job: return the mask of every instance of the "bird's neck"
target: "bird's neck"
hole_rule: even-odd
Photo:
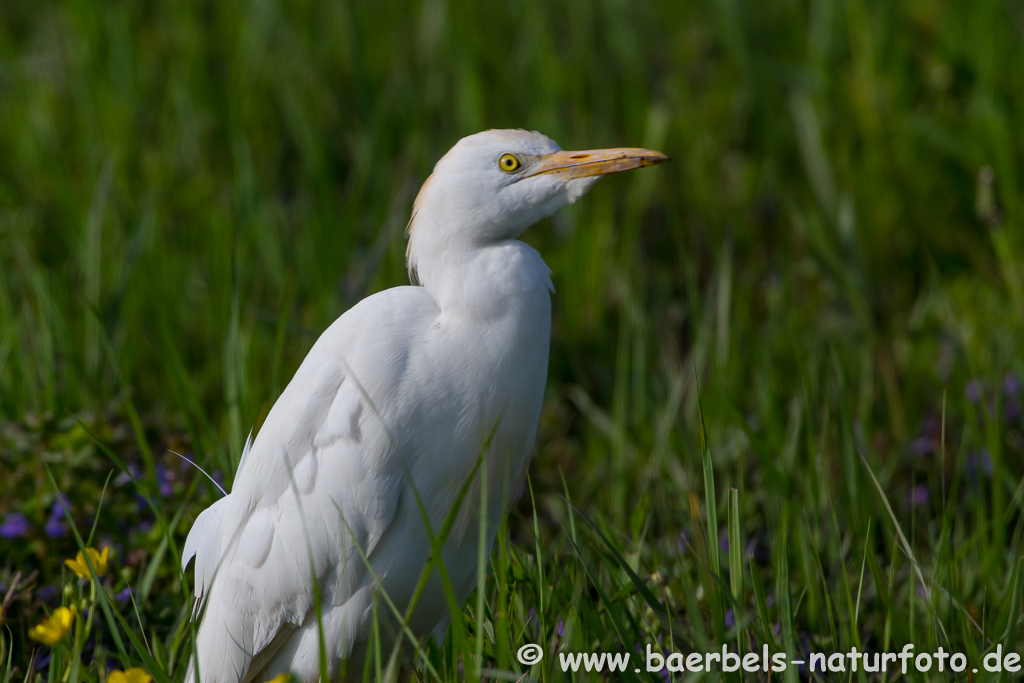
[[[488,318],[499,315],[527,299],[542,297],[546,303],[553,288],[550,278],[550,271],[537,251],[519,240],[510,239],[463,249],[450,244],[446,249],[433,251],[416,262],[419,281],[433,297],[442,311],[460,310],[479,318]]]

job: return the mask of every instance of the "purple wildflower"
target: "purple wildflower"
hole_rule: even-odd
[[[736,624],[734,612],[731,608],[725,615],[724,621],[726,628],[734,628]]]
[[[908,505],[912,507],[919,507],[928,503],[930,499],[930,492],[926,484],[919,484],[914,486],[907,498]]]
[[[666,681],[669,680],[670,673],[666,665],[663,666],[659,673]],[[642,647],[640,643],[634,643],[634,647],[637,653],[642,657],[646,656],[644,647]],[[661,651],[662,655],[667,658],[670,653],[667,649]],[[659,636],[658,641],[660,645],[660,637]]]
[[[720,550],[728,553],[729,547],[729,540],[727,536],[721,536],[718,541]]]
[[[979,451],[971,451],[967,454],[965,463],[968,474],[976,476],[981,473],[987,478],[991,478],[993,474],[993,467],[991,458],[986,449],[982,449]]]
[[[134,480],[138,480],[141,475],[141,471],[137,463],[133,462],[128,464],[127,471],[120,472],[114,480],[114,484],[119,487],[128,484]]]
[[[132,595],[131,587],[125,587],[122,591],[118,592],[115,596],[115,600],[120,603],[127,603],[130,599]]]
[[[801,676],[807,676],[807,669],[806,660],[809,659],[809,654],[805,651],[804,656],[797,666],[799,672]]]
[[[63,493],[59,493],[51,506],[49,516],[47,522],[44,527],[44,531],[50,538],[59,538],[65,536],[67,532],[66,526],[63,520],[71,507],[70,500]]]
[[[969,402],[976,403],[980,400],[981,394],[981,383],[976,379],[971,379],[967,384],[965,388],[965,395]]]
[[[215,483],[222,488],[224,487],[224,480],[223,473],[219,469],[212,472],[212,477]]]
[[[171,496],[173,491],[172,486],[172,482],[175,474],[162,465],[156,465],[155,472],[160,493],[162,497],[166,498]]]
[[[43,526],[43,530],[50,539],[61,539],[64,537],[68,536],[68,529],[62,519],[58,519],[54,517],[50,517]]]
[[[1022,384],[1020,378],[1012,373],[1008,373],[1003,380],[1003,392],[1008,397],[1015,397],[1020,393]]]
[[[560,638],[564,638],[564,624],[563,620],[559,620],[556,628],[557,634]]]
[[[915,439],[910,445],[908,449],[911,455],[918,457],[923,457],[932,453],[933,449],[932,441],[926,437],[922,436]]]
[[[18,538],[30,529],[30,525],[23,513],[16,511],[7,515],[0,527],[0,538],[7,540],[12,540]]]
[[[685,531],[681,531],[678,535],[676,541],[678,553],[681,555],[686,553],[687,549],[690,544],[690,540],[688,535]]]
[[[65,516],[65,510],[70,510],[71,506],[71,502],[63,493],[59,493],[51,507],[50,516],[52,518],[56,516],[63,517]]]

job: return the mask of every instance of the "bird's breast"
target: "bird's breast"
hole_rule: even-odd
[[[525,410],[538,415],[546,381],[550,335],[550,295],[546,292],[533,291],[519,294],[506,300],[500,309],[485,317],[473,312],[456,311],[442,312],[436,327],[432,329],[434,360],[433,367],[438,373],[439,383],[452,389],[448,407],[466,410],[481,409],[486,416],[497,419],[499,412],[509,413],[510,418]]]
[[[547,288],[530,287],[510,292],[484,309],[455,307],[442,310],[426,332],[422,362],[415,362],[410,377],[414,386],[424,392],[416,402],[421,408],[422,432],[429,435],[411,446],[417,461],[417,486],[422,478],[437,486],[425,485],[420,490],[436,491],[443,499],[434,509],[447,510],[483,451],[487,452],[489,498],[493,504],[507,499],[511,486],[518,480],[535,439],[546,383],[550,337],[550,294]]]

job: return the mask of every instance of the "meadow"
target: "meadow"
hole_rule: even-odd
[[[403,233],[415,194],[436,160],[462,136],[487,128],[538,129],[569,149],[640,145],[668,153],[670,164],[603,180],[581,201],[523,235],[551,265],[555,289],[549,386],[529,478],[487,563],[486,581],[458,613],[443,646],[423,645],[418,680],[999,680],[981,666],[986,654],[1024,653],[1024,79],[1024,5],[1018,1],[708,0],[517,2],[291,0],[128,2],[4,0],[0,16],[0,682],[130,680],[112,672],[141,667],[160,683],[182,681],[191,646],[192,573],[178,567],[183,540],[197,514],[221,494],[180,453],[228,487],[242,448],[321,331],[366,294],[407,282]],[[737,652],[899,652],[909,643],[916,653],[960,652],[969,664],[963,672],[816,672],[795,664],[771,673],[646,671],[646,653]],[[558,653],[633,653],[622,673],[562,673]],[[76,608],[72,630],[48,647],[29,634],[62,606]],[[66,561],[87,547],[109,548],[102,577]],[[540,644],[545,657],[531,667],[516,658],[524,643]],[[369,676],[387,677],[387,652]]]

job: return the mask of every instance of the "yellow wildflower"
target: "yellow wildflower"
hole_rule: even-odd
[[[140,667],[132,667],[124,671],[116,670],[111,672],[107,679],[107,683],[150,683],[153,677]]]
[[[290,683],[290,675],[286,673],[282,673],[277,675],[276,677],[266,683]]]
[[[109,547],[104,547],[102,553],[91,547],[86,549],[88,556],[91,561],[97,576],[102,576],[107,572],[108,563]],[[91,578],[91,574],[82,551],[79,551],[74,560],[69,559],[65,560],[65,564],[74,571],[75,574],[84,579]]]
[[[46,619],[29,630],[29,637],[48,646],[53,646],[65,638],[71,631],[76,612],[75,608],[59,607]]]

